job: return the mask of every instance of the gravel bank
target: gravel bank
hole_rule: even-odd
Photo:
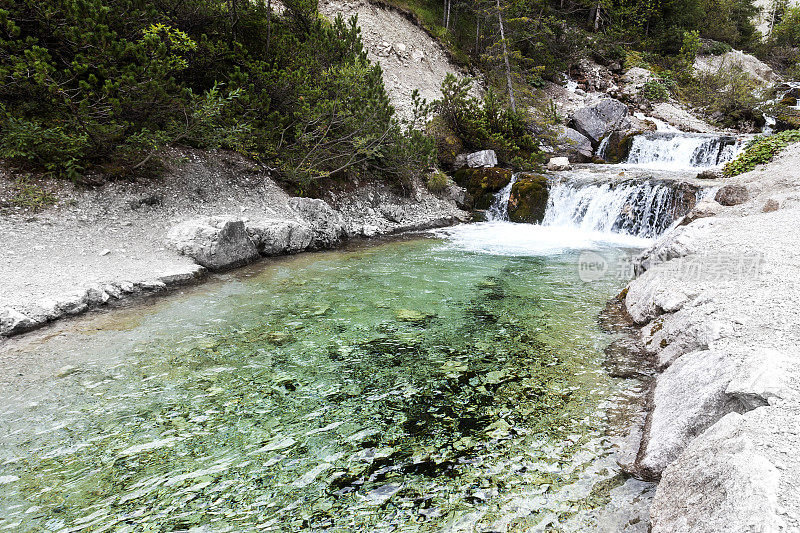
[[[54,185],[58,204],[36,213],[10,211],[0,216],[0,246],[5,251],[0,257],[0,337],[35,328],[56,319],[127,298],[160,291],[201,278],[207,270],[188,255],[181,255],[166,237],[171,228],[182,222],[220,216],[248,224],[262,223],[295,225],[313,233],[329,222],[294,207],[297,202],[270,178],[268,171],[233,153],[175,150],[166,154],[167,171],[160,180],[135,183],[118,181],[96,189],[82,190],[67,183]],[[336,220],[335,239],[324,243],[305,242],[305,246],[293,248],[291,252],[336,245],[346,238],[382,235],[451,224],[469,218],[449,196],[460,191],[450,190],[436,197],[419,184],[407,195],[387,186],[373,183],[328,196],[326,210]]]

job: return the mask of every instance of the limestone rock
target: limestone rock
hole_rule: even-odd
[[[741,204],[745,202],[749,199],[749,193],[746,187],[742,185],[730,184],[722,187],[718,190],[715,196],[715,200],[720,204],[724,206],[733,206]]]
[[[716,131],[714,127],[695,117],[686,111],[666,102],[654,104],[651,113],[653,117],[664,121],[682,131],[701,133],[710,133]]]
[[[775,199],[769,198],[765,203],[762,208],[762,212],[766,213],[773,212],[777,211],[780,207],[780,203]]]
[[[639,67],[633,67],[624,73],[621,79],[624,85],[622,92],[623,96],[629,99],[636,97],[638,95],[641,88],[646,82],[653,78],[652,72],[646,69]]]
[[[723,179],[724,175],[720,169],[707,169],[698,173],[696,177],[698,179],[709,179],[714,180]]]
[[[751,353],[744,358],[736,370],[725,391],[727,395],[737,398],[746,408],[751,409],[768,405],[777,401],[797,396],[798,391],[792,389],[789,383],[790,369],[792,362],[800,359],[800,353],[789,354],[775,350],[765,348]]]
[[[664,471],[651,508],[652,533],[673,533],[678,532],[709,533],[790,532],[800,526],[798,511],[800,491],[794,482],[800,474],[796,460],[783,462],[787,455],[780,450],[796,450],[800,444],[800,437],[796,430],[797,413],[781,411],[775,408],[764,407],[742,415],[731,412],[703,433],[689,445],[681,456]],[[781,441],[780,448],[773,445]]]
[[[472,198],[465,188],[455,184],[456,183],[449,183],[447,187],[441,192],[441,196],[454,202],[456,206],[462,209],[467,209],[471,207],[472,203]]]
[[[314,236],[311,229],[306,225],[292,220],[278,219],[265,219],[247,223],[247,232],[261,254],[267,256],[272,256],[297,253],[306,249],[310,246]]]
[[[37,323],[35,320],[9,307],[0,309],[0,336],[8,336],[13,335],[34,327]]]
[[[566,157],[554,157],[549,160],[546,168],[550,171],[564,171],[571,170],[571,165],[569,159]]]
[[[508,205],[509,220],[513,222],[530,223],[540,223],[544,217],[548,201],[549,192],[548,181],[545,176],[533,174],[522,174],[518,178],[511,189]]]
[[[214,217],[203,217],[183,222],[173,227],[167,235],[168,242],[180,253],[191,257],[199,264],[211,270],[216,271],[242,266],[258,258],[258,250],[248,235],[243,220],[227,216],[216,216]]]
[[[466,155],[466,165],[471,168],[481,168],[496,167],[498,162],[496,154],[494,150],[481,150],[483,151],[474,152]]]
[[[695,60],[694,69],[701,72],[714,73],[719,71],[727,67],[738,66],[742,68],[744,72],[761,84],[765,85],[779,81],[780,77],[766,64],[754,56],[738,50],[732,50],[724,54],[716,56],[712,55],[706,56],[698,56]]]
[[[188,283],[204,276],[206,272],[206,268],[199,265],[190,265],[190,266],[165,272],[158,276],[158,280],[168,286]],[[115,299],[120,297],[120,290],[114,285],[107,284],[103,286],[103,291],[110,297]]]
[[[681,220],[680,225],[686,225],[699,219],[704,218],[717,216],[723,209],[723,206],[713,199],[706,198],[697,203],[693,209]]]
[[[614,129],[620,126],[628,114],[628,109],[626,105],[614,99],[604,99],[593,106],[579,109],[573,114],[572,124],[575,129],[590,139],[594,145],[598,144],[603,137]]]
[[[289,200],[289,205],[310,228],[312,233],[311,248],[318,249],[330,248],[341,242],[346,235],[345,226],[342,216],[323,200],[317,199],[294,197]]]
[[[638,474],[649,479],[657,479],[668,465],[675,460],[691,440],[727,414],[743,410],[741,403],[724,392],[732,378],[735,363],[729,360],[736,355],[724,350],[702,350],[684,355],[658,377],[653,398],[653,410],[648,416],[645,441],[635,464]]]
[[[593,153],[593,149],[591,140],[581,133],[574,129],[559,125],[555,135],[555,146],[553,150],[554,155],[567,157],[571,163],[578,163],[587,162],[591,160]]]

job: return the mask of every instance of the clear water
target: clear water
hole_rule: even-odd
[[[602,350],[613,338],[598,326],[597,315],[626,280],[611,276],[590,284],[579,281],[576,263],[580,247],[503,248],[501,237],[482,234],[495,245],[493,253],[464,248],[459,231],[474,232],[477,226],[462,226],[436,238],[421,238],[273,261],[149,304],[77,320],[65,327],[6,344],[0,355],[0,530],[27,531],[645,531],[647,523],[629,515],[632,501],[645,498],[650,487],[623,480],[614,461],[613,444],[630,411],[627,396],[634,384],[608,377]],[[627,249],[592,240],[592,247],[613,260]],[[608,505],[624,493],[626,512],[613,514]]]

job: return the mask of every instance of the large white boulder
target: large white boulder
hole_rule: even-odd
[[[214,216],[193,219],[178,224],[169,231],[167,237],[169,244],[182,254],[191,257],[199,264],[213,271],[218,271],[241,266],[253,261],[260,256],[255,245],[248,235],[243,220],[228,216]]]
[[[267,256],[272,256],[297,253],[307,249],[311,244],[314,237],[312,230],[306,225],[296,221],[280,219],[266,219],[246,223],[246,227],[249,235],[261,254]]]
[[[547,166],[547,170],[552,171],[566,171],[572,169],[569,159],[566,157],[554,157],[549,160]]]
[[[653,410],[648,416],[646,439],[637,457],[636,468],[640,474],[651,479],[658,478],[666,467],[677,458],[691,440],[730,412],[739,412],[744,409],[740,401],[725,392],[735,373],[737,352],[723,350],[701,350],[683,355],[658,377],[653,397]]]
[[[335,210],[324,200],[298,197],[289,198],[289,206],[306,224],[311,230],[312,234],[311,248],[318,249],[330,248],[340,243],[346,234],[344,221],[340,213]]]
[[[800,414],[797,410],[763,407],[742,415],[731,412],[693,441],[680,456],[664,471],[651,508],[652,533],[773,533],[800,531],[800,467],[796,453],[800,446]]]
[[[573,127],[579,132],[587,137],[596,145],[600,142],[602,138],[615,129],[619,129],[625,126],[624,121],[628,115],[628,107],[620,101],[607,98],[592,106],[576,110],[573,115],[572,122]]]
[[[498,163],[497,157],[494,150],[484,150],[467,154],[463,154],[457,157],[455,166],[459,168],[466,165],[471,168],[496,167]]]

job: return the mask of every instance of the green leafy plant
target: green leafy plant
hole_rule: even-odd
[[[735,159],[724,166],[723,173],[727,176],[735,176],[753,170],[757,165],[767,163],[770,161],[787,146],[800,141],[800,130],[788,130],[777,134],[768,136],[762,136],[750,141],[743,152]]]
[[[449,177],[446,174],[439,170],[429,173],[426,177],[426,184],[428,189],[433,192],[439,192],[445,189],[449,185],[450,181]]]
[[[58,201],[55,195],[23,176],[15,180],[13,184],[13,195],[9,202],[12,206],[37,210],[54,204]]]
[[[500,160],[521,169],[537,168],[543,158],[536,139],[531,133],[527,122],[533,118],[505,106],[496,93],[489,88],[482,101],[469,95],[472,79],[459,79],[449,73],[442,84],[442,98],[432,104],[450,130],[461,139],[465,147],[476,149],[492,149],[496,151]]]
[[[643,84],[639,91],[639,95],[643,98],[651,102],[660,102],[665,101],[670,97],[670,92],[665,83],[659,79],[650,79]]]
[[[678,90],[682,100],[689,102],[695,107],[701,109],[711,117],[716,116],[718,121],[724,126],[729,127],[743,126],[756,123],[764,119],[760,109],[762,102],[755,95],[759,87],[756,81],[738,64],[732,64],[722,68],[715,72],[699,72],[694,75],[681,79],[681,84]]]
[[[726,42],[718,41],[713,41],[703,48],[701,52],[711,55],[717,56],[722,55],[732,50],[732,46]]]

